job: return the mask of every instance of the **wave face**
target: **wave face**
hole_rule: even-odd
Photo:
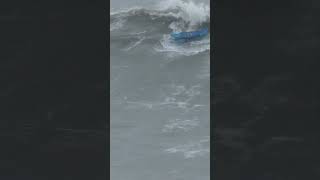
[[[158,4],[153,8],[136,7],[119,10],[111,12],[110,19],[111,43],[116,43],[120,45],[119,48],[123,50],[130,50],[146,43],[149,47],[153,47],[153,50],[160,53],[163,52],[170,54],[176,54],[189,56],[208,51],[210,50],[210,35],[201,40],[189,42],[182,45],[172,41],[169,34],[176,31],[190,31],[205,27],[210,28],[210,13],[209,6],[202,3],[197,4],[191,1],[173,0],[166,0]]]

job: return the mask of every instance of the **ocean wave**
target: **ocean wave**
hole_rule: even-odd
[[[205,27],[210,28],[210,19],[209,6],[202,3],[195,3],[191,1],[175,0],[166,0],[159,3],[152,8],[134,7],[111,12],[110,23],[111,39],[111,43],[117,46],[118,49],[128,51],[141,45],[146,45],[153,48],[153,50],[159,53],[164,53],[170,57],[175,56],[192,56],[210,51],[210,35],[203,39],[184,43],[183,44],[175,42],[170,38],[170,33],[177,31],[190,31]]]
[[[143,23],[152,23],[156,20],[157,24],[161,23],[166,25],[166,27],[174,30],[181,30],[182,27],[185,30],[190,30],[198,28],[201,26],[205,25],[209,28],[210,18],[210,10],[209,6],[202,3],[197,4],[192,1],[174,0],[166,0],[156,5],[154,9],[149,9],[142,7],[136,7],[114,11],[110,13],[110,21],[111,19],[110,30],[112,31],[117,30],[121,27],[123,27],[118,24],[123,24],[125,21],[134,24],[138,24],[142,23],[141,18],[144,20]],[[166,22],[170,24],[166,24]]]
[[[186,22],[188,22],[191,27],[196,26],[203,23],[209,22],[210,18],[210,6],[203,3],[200,3],[196,4],[196,3],[192,1],[174,0],[167,0],[158,4],[158,7],[163,11],[176,11],[175,15],[180,18],[181,18]]]
[[[153,36],[148,32],[139,32],[135,33],[130,33],[118,35],[111,36],[111,42],[119,44],[119,48],[128,51],[142,44],[146,44],[150,47],[156,52],[161,53],[165,53],[168,57],[183,56],[192,56],[204,53],[208,53],[210,50],[210,37],[207,37],[204,39],[193,41],[182,43],[177,43],[171,39],[169,34],[165,34],[161,36]]]

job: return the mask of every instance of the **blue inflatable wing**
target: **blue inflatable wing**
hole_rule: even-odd
[[[176,40],[185,39],[189,39],[198,38],[206,36],[209,32],[207,28],[203,29],[201,29],[196,31],[186,32],[175,32],[171,33],[171,37]]]

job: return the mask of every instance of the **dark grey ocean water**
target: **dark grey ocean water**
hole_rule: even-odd
[[[201,40],[180,44],[173,43],[169,37],[170,32],[174,31],[195,29],[209,26],[209,1],[186,1],[176,0],[154,1],[149,0],[139,1],[111,1],[110,43],[111,61],[111,85],[110,89],[111,105],[111,180],[160,180],[164,179],[171,180],[209,180],[210,150],[209,146],[210,140],[210,113],[209,109],[210,95],[210,83],[209,79],[210,69],[210,60],[209,55],[210,47],[209,35]]]

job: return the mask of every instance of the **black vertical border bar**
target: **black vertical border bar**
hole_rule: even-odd
[[[105,30],[107,35],[106,38],[106,57],[107,61],[106,72],[107,77],[106,78],[107,82],[106,83],[106,103],[108,103],[106,111],[107,122],[106,133],[106,150],[107,148],[106,156],[107,156],[106,160],[108,164],[107,173],[107,178],[110,179],[110,161],[111,163],[110,155],[110,151],[111,145],[110,147],[111,142],[110,125],[111,118],[110,115],[110,71],[111,73],[110,66],[110,21],[110,0],[105,0]]]
[[[107,14],[109,14],[109,1],[57,1],[34,2],[12,1],[8,6],[1,3],[0,20],[4,25],[0,30],[1,37],[4,49],[2,53],[6,55],[1,71],[2,83],[0,90],[0,112],[1,126],[0,137],[1,141],[0,160],[0,179],[46,179],[50,180],[61,179],[92,179],[103,180],[108,179],[109,169],[107,165],[109,145],[107,141],[109,130],[108,116],[110,112],[107,105],[109,98],[109,74],[110,68],[108,55],[109,29]],[[57,140],[57,136],[61,137],[81,139],[87,135],[82,131],[80,136],[76,133],[66,135],[60,132],[68,129],[60,130],[67,127],[63,127],[64,123],[72,124],[72,130],[81,130],[81,128],[100,131],[97,136],[91,136],[94,142],[77,144],[76,142]],[[71,149],[65,146],[70,146],[74,143]],[[105,133],[100,135],[101,130]]]
[[[218,176],[223,179],[320,179],[319,166],[319,133],[318,129],[319,115],[319,95],[315,92],[319,92],[318,67],[314,65],[319,58],[319,14],[313,10],[319,8],[319,4],[314,4],[309,1],[302,2],[290,1],[277,2],[269,1],[222,2],[213,11],[211,6],[211,14],[218,14],[211,18],[211,23],[216,21],[218,17],[218,37],[216,27],[214,35],[211,27],[211,71],[211,94],[211,112],[220,112],[219,116],[235,113],[240,117],[247,116],[251,119],[258,117],[256,122],[250,125],[250,129],[246,129],[252,135],[243,141],[250,148],[250,156],[242,163],[228,160],[238,158],[239,154],[232,156],[235,151],[229,151],[229,148],[225,148],[215,140],[213,128],[222,128],[223,121],[229,121],[229,126],[233,123],[237,126],[238,122],[230,121],[228,117],[211,120],[211,155],[220,153],[218,157],[211,157],[211,171],[214,177]],[[243,99],[234,106],[231,102],[225,105],[229,107],[228,111],[222,112],[218,110],[216,104],[212,102],[214,90],[218,88],[217,80],[212,80],[226,73],[237,76],[237,84],[241,85],[242,89],[237,98],[241,95]],[[262,112],[256,112],[255,105],[263,102],[264,98],[270,99],[270,103],[263,107]],[[218,48],[218,61],[213,58],[213,46]],[[221,39],[216,46],[216,38]],[[250,51],[241,53],[245,49],[250,49]],[[238,59],[233,59],[235,53]],[[213,151],[212,144],[214,144],[215,151]],[[242,108],[236,112],[236,108]],[[265,28],[261,28],[262,23]],[[226,49],[227,42],[229,47]],[[216,113],[212,116],[217,117]]]
[[[215,35],[214,31],[215,23],[215,12],[216,14],[215,8],[216,4],[215,0],[211,0],[213,1],[210,1],[210,179],[214,179],[214,167],[216,167],[214,161],[214,148],[213,143],[214,145],[213,139],[214,141],[213,133],[214,129],[213,108],[213,99],[214,87],[213,89],[214,79],[213,74],[214,61],[215,43],[214,44]]]

